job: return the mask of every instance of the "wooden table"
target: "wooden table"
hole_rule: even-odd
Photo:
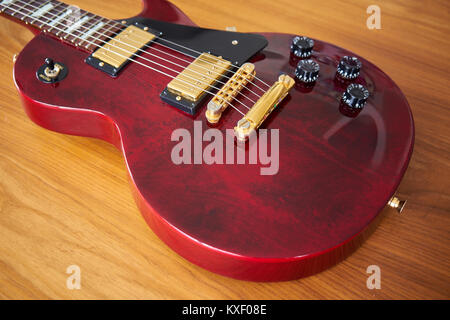
[[[408,199],[408,205],[402,215],[386,208],[385,217],[377,230],[359,250],[343,262],[327,271],[301,280],[278,283],[255,283],[233,280],[206,271],[186,261],[172,251],[151,232],[141,216],[133,200],[120,153],[112,146],[97,140],[57,134],[38,127],[28,119],[22,108],[12,80],[12,58],[31,38],[31,32],[5,18],[0,20],[0,297],[6,299],[142,298],[151,299],[336,299],[450,298],[450,123],[449,100],[450,3],[446,1],[423,2],[418,0],[386,1],[359,0],[347,1],[282,1],[172,0],[200,26],[221,29],[234,25],[240,31],[273,31],[307,35],[330,42],[358,53],[377,65],[393,78],[408,98],[415,118],[416,140],[413,157],[399,190],[399,195]],[[110,18],[124,18],[140,12],[140,0],[97,1],[69,0],[85,9]],[[66,268],[77,264],[81,269],[81,290],[69,290],[66,286]],[[366,8],[377,3],[381,9],[381,30],[368,30]],[[368,265],[378,265],[381,269],[381,290],[369,290],[366,286]]]

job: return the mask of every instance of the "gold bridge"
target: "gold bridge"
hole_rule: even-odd
[[[208,122],[213,123],[217,123],[219,120],[223,112],[231,102],[234,97],[244,88],[247,83],[252,81],[255,76],[255,66],[250,63],[244,63],[238,70],[216,94],[210,101],[207,106],[207,109],[205,113]]]
[[[154,39],[155,35],[145,30],[143,30],[133,25],[130,25],[92,54],[93,57],[118,69],[141,48]]]
[[[279,76],[278,81],[274,83],[270,89],[260,98],[241,120],[238,121],[236,126],[234,129],[237,139],[242,142],[246,141],[252,132],[254,132],[262,123],[272,111],[286,96],[291,88],[294,86],[295,82],[290,76],[284,74]]]
[[[199,100],[210,87],[228,71],[232,63],[219,57],[207,53],[203,53],[198,57],[166,86],[168,91],[178,96],[194,102]]]

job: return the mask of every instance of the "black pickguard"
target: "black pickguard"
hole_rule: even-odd
[[[136,22],[162,32],[162,38],[172,41],[185,47],[190,48],[202,53],[207,52],[217,56],[221,56],[234,64],[239,66],[247,61],[254,55],[266,47],[268,43],[266,37],[255,34],[223,31],[183,25],[174,24],[142,17],[136,17],[127,20],[127,24],[133,24]],[[158,42],[175,50],[180,51],[191,56],[197,57],[200,54],[166,42],[157,38],[154,42]],[[237,45],[232,44],[233,40],[237,40]]]
[[[150,28],[150,32],[163,39],[157,38],[151,42],[157,42],[174,50],[179,51],[189,56],[197,58],[201,53],[207,52],[216,56],[221,56],[236,66],[240,66],[247,61],[254,55],[266,47],[268,43],[265,37],[255,34],[224,31],[181,25],[140,17],[137,17],[126,20],[126,25],[134,25],[142,29],[145,25]],[[166,88],[160,95],[161,99],[167,103],[189,114],[194,115],[200,107],[206,95],[195,101],[190,101],[173,94]],[[90,55],[85,62],[115,78],[129,61],[124,62],[120,67],[116,68],[109,64],[101,61]],[[137,53],[131,57],[135,58],[139,54]],[[169,40],[171,42],[167,42],[161,39]]]

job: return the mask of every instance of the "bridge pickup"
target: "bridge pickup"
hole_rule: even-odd
[[[217,57],[208,53],[203,53],[198,57],[187,67],[170,82],[160,96],[162,100],[172,105],[189,114],[194,115],[198,109],[201,102],[207,92],[211,92],[211,88],[229,69],[232,63],[220,57]]]
[[[279,76],[278,80],[254,105],[241,120],[239,120],[234,128],[235,134],[238,140],[244,143],[252,133],[256,131],[263,122],[278,104],[285,98],[289,91],[295,85],[295,80],[285,74]]]
[[[116,77],[119,72],[131,59],[135,58],[139,50],[151,43],[156,37],[162,34],[156,30],[152,30],[145,26],[136,23],[133,25],[129,25],[109,41],[92,53],[85,61],[88,64],[114,77]]]
[[[255,66],[250,63],[245,63],[240,67],[220,90],[216,94],[210,101],[207,106],[207,111],[206,109],[205,115],[208,121],[213,124],[218,122],[222,114],[227,107],[231,102],[234,97],[243,89],[248,82],[252,81],[255,76]]]

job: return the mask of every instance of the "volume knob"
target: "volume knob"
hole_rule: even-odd
[[[302,58],[306,58],[311,56],[314,45],[314,41],[311,39],[307,37],[303,36],[297,36],[293,38],[291,46],[291,52],[296,56]]]
[[[306,83],[310,83],[316,81],[319,75],[320,68],[319,64],[311,59],[307,59],[309,60],[301,60],[298,64],[296,69],[295,72],[296,77],[301,81]]]
[[[356,57],[346,56],[344,56],[340,61],[337,68],[337,71],[340,76],[345,79],[355,79],[359,75],[362,64],[361,63]]]
[[[364,106],[369,96],[369,91],[363,86],[359,84],[357,84],[351,83],[347,88],[342,97],[343,102],[348,106],[352,108],[358,109],[362,109]]]

